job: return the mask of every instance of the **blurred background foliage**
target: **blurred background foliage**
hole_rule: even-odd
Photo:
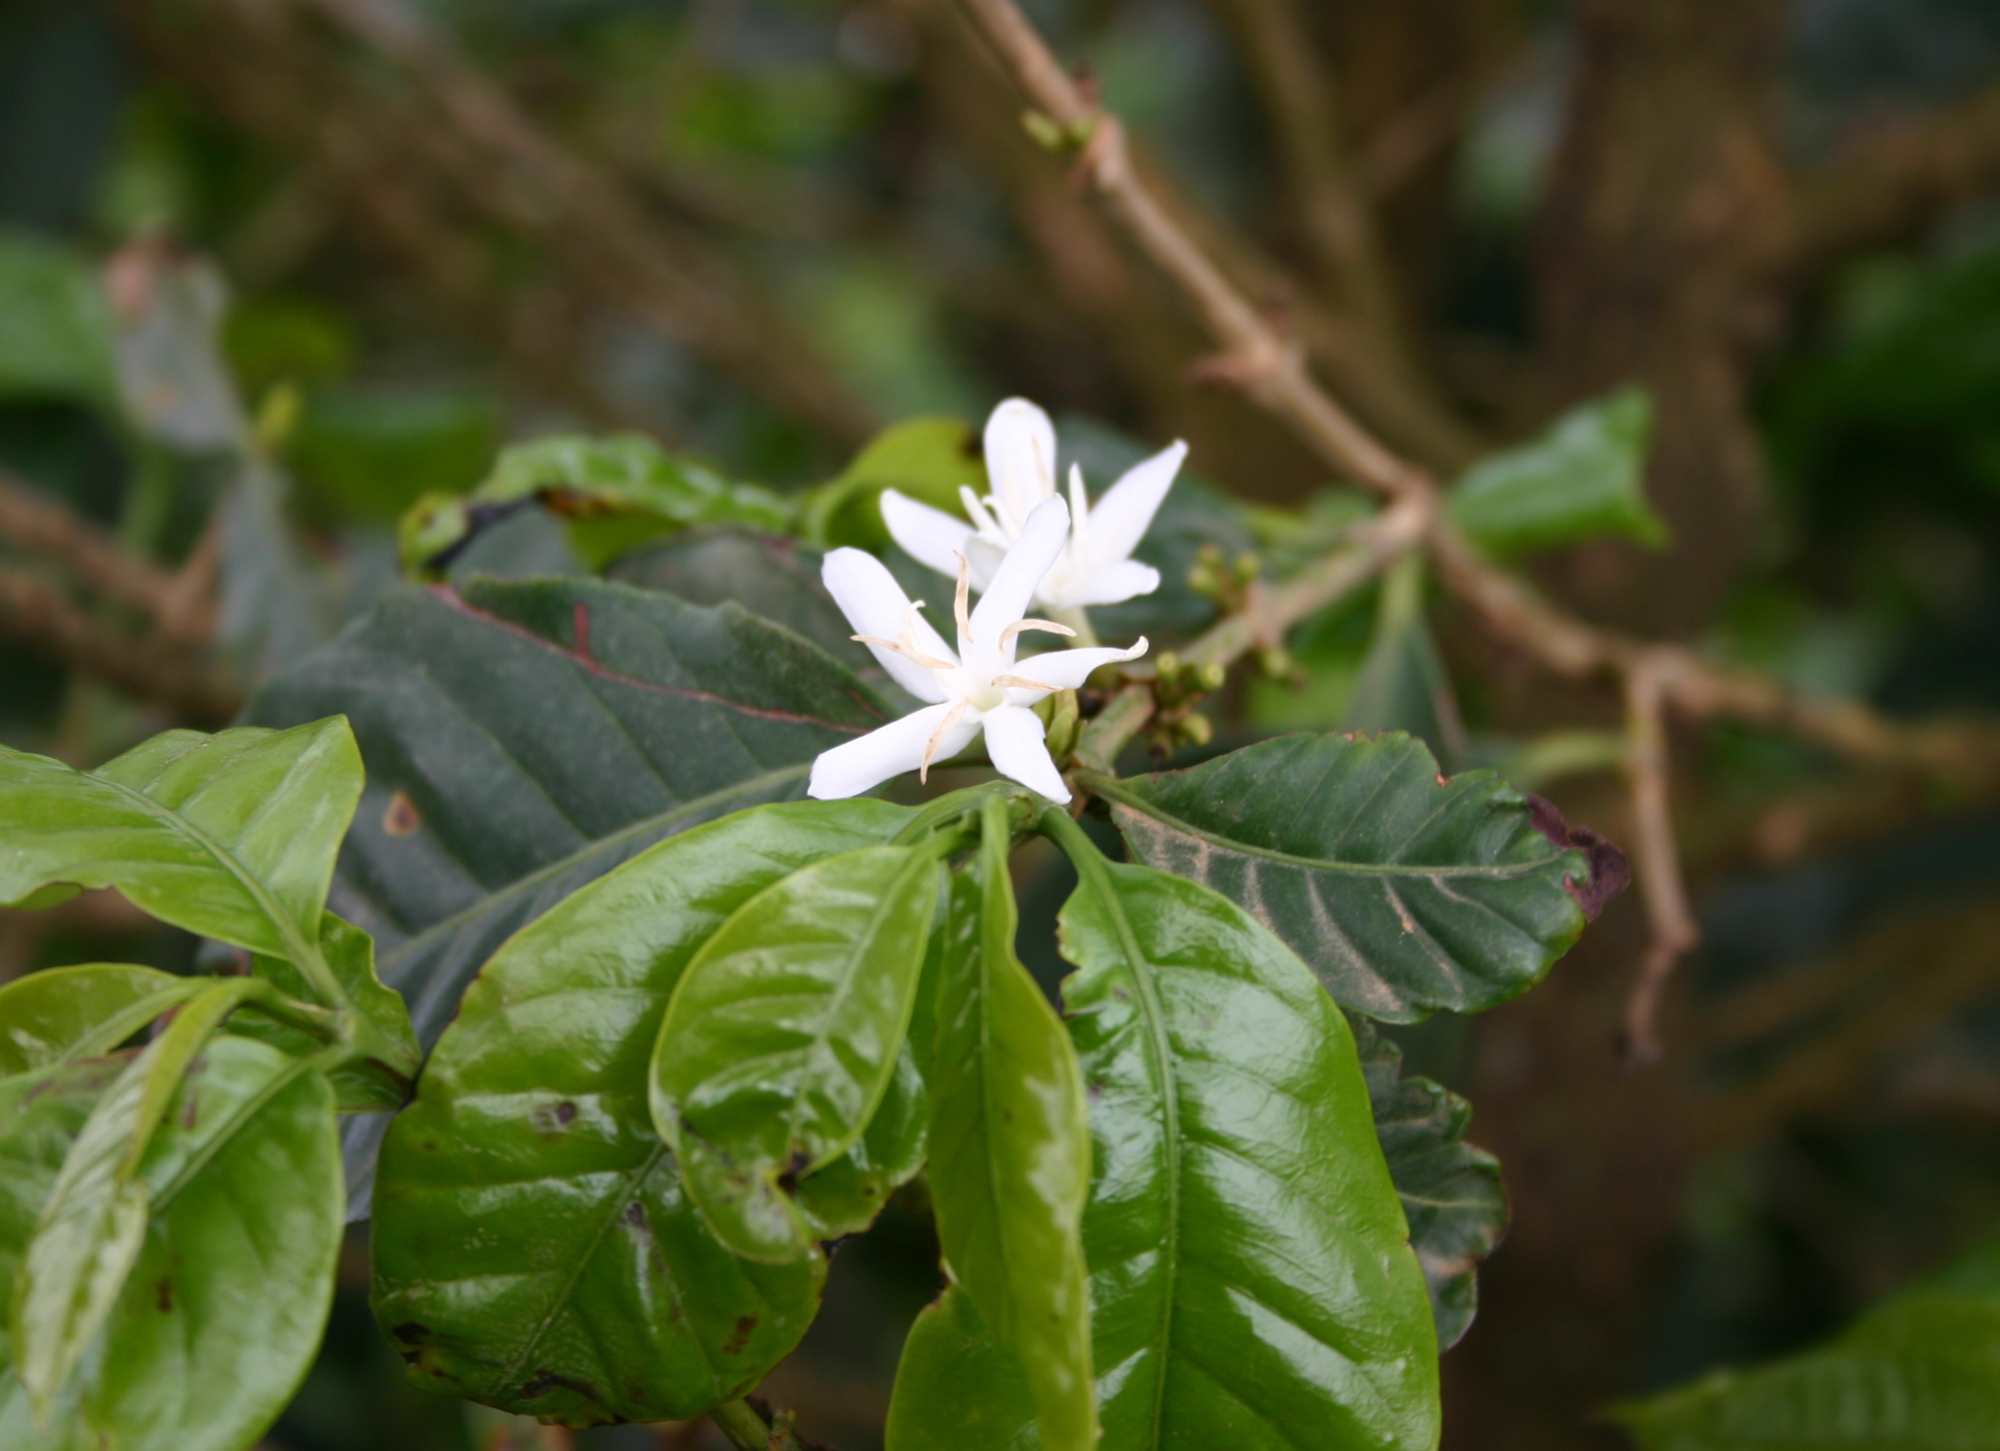
[[[1293,569],[1365,510],[1287,437],[1189,372],[1199,342],[1162,287],[1131,266],[1018,124],[1018,105],[946,8],[919,0],[8,0],[0,9],[0,483],[88,525],[51,546],[11,512],[0,525],[0,740],[90,764],[173,722],[207,725],[398,581],[397,524],[422,496],[473,491],[506,444],[562,432],[631,430],[777,495],[977,467],[953,425],[849,465],[881,425],[918,415],[973,423],[1010,392],[1048,404],[1094,484],[1178,435],[1193,461],[1153,544],[1168,590],[1102,631],[1199,629],[1210,607],[1182,584],[1203,543]],[[1737,72],[1667,23],[1623,53],[1615,0],[1325,0],[1301,11],[1337,97],[1351,165],[1376,210],[1399,317],[1340,333],[1372,305],[1327,279],[1245,16],[1253,0],[1038,0],[1026,7],[1125,118],[1186,219],[1310,345],[1366,418],[1419,458],[1490,497],[1516,465],[1474,462],[1631,381],[1650,386],[1571,426],[1656,441],[1649,479],[1601,473],[1600,543],[1491,538],[1586,613],[1905,715],[2000,706],[2000,194],[1979,168],[1887,227],[1857,226],[1791,268],[1779,302],[1659,314],[1653,333],[1626,324],[1706,255],[1634,254],[1626,276],[1564,229],[1595,144],[1633,188],[1671,190],[1677,112],[1607,121],[1592,67]],[[2000,822],[1983,796],[1848,771],[1780,737],[1720,725],[1681,737],[1676,810],[1707,940],[1676,991],[1669,1063],[1628,1075],[1612,1041],[1640,915],[1622,903],[1544,990],[1476,1021],[1443,1018],[1397,1033],[1414,1067],[1471,1096],[1516,1200],[1515,1240],[1487,1266],[1481,1324],[1446,1358],[1448,1447],[1618,1446],[1611,1401],[1815,1343],[2000,1217]],[[1617,837],[1616,701],[1550,686],[1469,630],[1410,567],[1310,622],[1217,712],[1221,743],[1291,728],[1412,728],[1453,768],[1492,764]],[[1675,0],[1645,8],[1701,33],[1723,11],[1752,15],[1752,80],[1699,104],[1739,112],[1781,163],[1839,170],[1845,147],[1919,117],[1979,107],[2000,68],[2000,10],[1987,0]],[[927,1221],[914,1201],[836,1258],[826,1315],[770,1387],[810,1432],[852,1451],[875,1444],[903,1326],[937,1288]],[[536,1444],[536,1432],[409,1391],[365,1311],[366,1260],[358,1238],[322,1362],[269,1441],[295,1451]],[[0,916],[0,974],[108,957],[184,968],[194,944],[95,894],[50,913]],[[567,573],[600,561],[543,510],[491,519],[448,568]],[[672,549],[615,563],[615,576],[701,596],[702,555]],[[705,1445],[693,1427],[593,1431],[589,1446]],[[864,540],[874,525],[835,488],[811,534]],[[1030,926],[1061,899],[1060,865],[1023,885]],[[93,540],[116,551],[110,582],[76,552]]]

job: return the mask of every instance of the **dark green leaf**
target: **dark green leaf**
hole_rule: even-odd
[[[786,1263],[808,1254],[815,1235],[790,1196],[795,1179],[835,1161],[861,1136],[889,1084],[909,1025],[938,893],[936,851],[928,846],[875,846],[819,861],[779,881],[743,905],[701,949],[682,976],[660,1028],[649,1072],[654,1126],[679,1157],[687,1190],[719,1237],[737,1253],[767,1263]]]
[[[324,1003],[338,1004],[338,988],[318,949],[318,928],[338,847],[362,787],[362,763],[346,721],[332,717],[284,731],[244,727],[209,736],[193,731],[167,731],[88,774],[56,761],[0,748],[0,801],[11,827],[8,852],[0,856],[0,902],[16,902],[48,883],[117,888],[136,905],[169,923],[295,964]]]
[[[769,806],[665,840],[572,896],[513,938],[482,971],[426,1067],[416,1099],[388,1135],[375,1202],[376,1312],[420,1385],[568,1423],[686,1418],[753,1385],[794,1344],[813,1316],[825,1264],[818,1254],[777,1268],[741,1262],[718,1242],[683,1194],[676,1162],[654,1131],[647,1105],[647,1065],[669,997],[693,954],[745,901],[807,863],[894,837],[912,813],[874,801]]]
[[[2000,1422],[2000,1235],[1991,1235],[1948,1269],[1911,1286],[1870,1312],[1830,1345],[1759,1368],[1721,1371],[1665,1395],[1616,1407],[1612,1413],[1648,1451],[1966,1451],[1993,1445]]]
[[[1447,506],[1458,526],[1489,551],[1505,555],[1555,548],[1603,535],[1618,535],[1655,548],[1667,543],[1667,527],[1647,503],[1642,478],[1653,418],[1651,400],[1642,388],[1629,387],[1573,409],[1528,443],[1488,457],[1462,475],[1446,493]]]
[[[223,1018],[249,993],[251,983],[207,982],[181,1007],[162,1033],[137,1055],[94,1107],[60,1169],[37,1218],[14,1289],[10,1322],[16,1371],[38,1418],[45,1420],[57,1396],[112,1311],[143,1246],[149,1214],[150,1187],[139,1166],[190,1065]]]
[[[74,1058],[105,1054],[204,985],[200,979],[184,978],[136,965],[100,963],[38,971],[0,988],[0,1078]]]
[[[1341,1005],[1384,1020],[1408,1022],[1439,1008],[1475,1012],[1520,994],[1538,980],[1579,935],[1586,917],[1575,895],[1617,890],[1609,861],[1593,883],[1585,855],[1555,823],[1546,836],[1531,803],[1490,772],[1472,771],[1445,781],[1423,743],[1399,734],[1355,738],[1299,734],[1253,745],[1186,770],[1113,781],[1091,777],[1090,788],[1106,797],[1136,859],[1205,883],[1245,907],[1307,961]]]
[[[1070,827],[1059,833],[1081,879],[1060,917],[1064,954],[1080,965],[1063,990],[1089,1096],[1094,1181],[1084,1219],[1103,1451],[1161,1451],[1172,1446],[1287,1451],[1302,1445],[1430,1451],[1440,1426],[1435,1339],[1423,1282],[1370,1118],[1367,1094],[1346,1022],[1288,950],[1231,903],[1196,884],[1143,867],[1108,864]],[[948,1299],[918,1320],[890,1412],[890,1451],[1022,1451],[1037,1444],[1026,1395],[1005,1406],[1006,1385],[1026,1386],[1017,1361],[978,1332],[981,1322]]]
[[[260,1044],[225,1037],[211,1042],[184,1076],[138,1170],[152,1209],[135,1265],[80,1370],[59,1397],[46,1436],[34,1431],[26,1394],[11,1368],[0,1368],[0,1445],[32,1451],[238,1451],[257,1440],[290,1398],[312,1360],[330,1303],[341,1228],[341,1189],[331,1093],[322,1077]],[[0,1083],[0,1298],[11,1293],[30,1231],[70,1146],[123,1065],[86,1061]],[[10,1362],[17,1343],[0,1345],[0,1362]]]
[[[341,710],[352,720],[369,778],[335,876],[331,907],[375,938],[382,980],[406,997],[422,1043],[436,1042],[473,973],[510,935],[576,889],[663,838],[749,805],[802,794],[813,755],[882,723],[889,715],[861,682],[801,639],[732,608],[699,609],[661,595],[587,581],[473,582],[461,591],[413,588],[388,597],[365,619],[259,694],[249,713],[259,723],[286,724]],[[357,1207],[365,1206],[382,1120],[366,1119],[349,1129],[349,1176]]]
[[[1411,1242],[1427,1281],[1440,1349],[1449,1349],[1469,1329],[1477,1309],[1476,1265],[1496,1247],[1507,1228],[1509,1212],[1498,1159],[1463,1140],[1471,1115],[1471,1104],[1428,1079],[1400,1077],[1401,1050],[1377,1033],[1366,1018],[1356,1017],[1352,1025],[1369,1091],[1376,1130],[1410,1229]]]
[[[1424,566],[1413,554],[1396,563],[1384,580],[1372,638],[1339,723],[1344,731],[1403,730],[1424,740],[1447,762],[1456,764],[1464,755],[1464,732],[1451,684],[1432,636],[1424,606]]]
[[[427,495],[413,506],[400,526],[405,567],[418,576],[436,572],[482,528],[515,509],[537,501],[572,522],[573,540],[588,564],[599,564],[653,535],[689,525],[731,523],[781,532],[792,522],[790,502],[757,486],[733,482],[696,460],[671,456],[643,435],[625,434],[601,438],[573,435],[553,436],[503,450],[492,473],[468,496]]]
[[[1091,1366],[1090,1310],[1080,1226],[1090,1182],[1090,1148],[1081,1075],[1074,1048],[1057,1015],[1014,954],[1017,916],[1008,870],[1009,826],[1005,802],[989,798],[978,868],[957,878],[940,992],[934,1053],[931,1187],[942,1248],[954,1277],[1022,1367],[1037,1409],[1041,1446],[1050,1451],[1091,1451],[1098,1432]]]

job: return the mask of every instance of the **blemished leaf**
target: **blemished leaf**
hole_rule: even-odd
[[[1457,479],[1446,492],[1447,507],[1460,528],[1487,550],[1503,557],[1556,548],[1601,536],[1620,536],[1654,548],[1667,544],[1667,527],[1645,499],[1643,473],[1654,418],[1650,396],[1634,385],[1572,409],[1532,440],[1484,459]]]
[[[1089,1299],[1080,1225],[1090,1183],[1090,1142],[1077,1054],[1058,1016],[1014,953],[1018,917],[1008,870],[1009,826],[1005,802],[989,798],[976,873],[969,868],[955,880],[934,1044],[931,1188],[941,1246],[956,1281],[1019,1362],[1033,1396],[1041,1446],[1048,1451],[1091,1451],[1098,1431],[1091,1360]]]
[[[907,809],[863,801],[765,806],[667,839],[570,897],[517,935],[486,965],[427,1064],[414,1104],[396,1119],[383,1152],[373,1231],[376,1314],[421,1386],[570,1424],[686,1418],[751,1386],[794,1345],[815,1313],[825,1262],[817,1251],[786,1267],[750,1264],[727,1252],[683,1193],[676,1160],[654,1130],[647,1104],[648,1062],[668,1000],[693,954],[745,901],[810,862],[891,839],[911,818]]]
[[[0,859],[0,902],[15,903],[51,883],[117,888],[136,905],[173,925],[297,965],[322,1002],[337,1003],[333,980],[318,947],[319,922],[338,848],[362,788],[362,763],[346,721],[330,717],[283,731],[245,727],[208,735],[186,730],[165,732],[87,774],[52,759],[0,748],[0,808],[11,826]]]
[[[66,399],[88,403],[108,412],[115,408],[116,376],[108,301],[97,273],[66,247],[18,233],[0,233],[0,316],[7,320],[0,332],[0,395]]]
[[[835,1161],[859,1138],[888,1088],[910,1021],[938,895],[936,852],[927,846],[871,846],[816,862],[771,885],[736,911],[697,953],[678,983],[659,1030],[648,1075],[654,1127],[678,1156],[686,1190],[718,1237],[740,1256],[777,1265],[811,1254],[815,1235],[791,1196],[792,1181]]]
[[[780,532],[792,524],[792,503],[762,487],[731,481],[697,460],[669,455],[644,435],[623,434],[600,438],[578,435],[553,436],[503,450],[490,475],[467,496],[427,495],[411,507],[400,527],[403,561],[412,576],[437,575],[480,529],[518,509],[539,503],[572,523],[572,540],[587,564],[599,565],[652,536],[696,524],[736,524]]]
[[[335,873],[331,909],[374,937],[381,979],[407,999],[421,1043],[435,1043],[474,973],[509,936],[573,891],[663,838],[751,805],[802,795],[813,756],[884,722],[890,713],[858,679],[799,637],[728,606],[703,610],[659,594],[581,580],[518,582],[470,580],[460,589],[405,589],[385,598],[369,616],[274,682],[251,703],[250,719],[275,726],[344,711],[367,764],[367,784]],[[345,1127],[353,1208],[363,1215],[384,1119],[367,1117]]]
[[[180,977],[138,965],[97,963],[34,972],[0,988],[0,1078],[70,1060],[107,1053],[205,985],[201,979]]]
[[[228,1037],[212,1040],[185,1075],[137,1172],[152,1208],[135,1265],[83,1364],[59,1397],[45,1434],[36,1432],[24,1390],[9,1366],[17,1345],[0,1344],[0,1446],[35,1451],[241,1451],[259,1438],[290,1399],[313,1359],[330,1305],[341,1230],[341,1189],[332,1097],[324,1078],[262,1044]],[[91,1060],[0,1081],[0,1297],[11,1292],[26,1241],[70,1144],[122,1064]]]
[[[188,1067],[223,1018],[242,1000],[249,984],[211,981],[190,997],[159,1036],[134,1058],[94,1107],[56,1175],[27,1244],[11,1302],[10,1324],[15,1370],[39,1421],[46,1421],[54,1401],[110,1313],[143,1246],[149,1212],[149,1186],[138,1170]]]
[[[1292,1451],[1305,1427],[1316,1445],[1430,1451],[1440,1434],[1436,1345],[1424,1284],[1370,1117],[1367,1093],[1345,1021],[1289,950],[1229,901],[1181,877],[1097,859],[1078,860],[1080,884],[1060,915],[1064,954],[1079,964],[1063,994],[1089,1095],[1094,1177],[1084,1222],[1103,1451],[1225,1446],[1235,1451]],[[957,1293],[920,1315],[906,1350],[889,1417],[890,1451],[1017,1451],[1037,1445],[1024,1373]]]
[[[891,542],[880,512],[879,497],[889,487],[938,509],[962,516],[959,488],[970,487],[983,496],[988,487],[979,434],[959,418],[918,416],[895,424],[872,439],[837,477],[810,491],[801,502],[800,533],[819,547],[853,546],[880,552]]]
[[[1622,858],[1592,833],[1574,832],[1488,771],[1473,771],[1445,780],[1424,744],[1400,733],[1372,737],[1298,734],[1252,745],[1191,768],[1112,781],[1092,776],[1089,788],[1105,797],[1135,859],[1207,884],[1251,912],[1309,965],[1341,1006],[1385,1021],[1415,1022],[1434,1010],[1479,1011],[1527,991],[1574,941],[1603,899],[1624,884]]]
[[[813,1237],[824,1242],[864,1231],[874,1222],[895,1190],[916,1176],[926,1160],[930,1107],[925,1081],[907,1042],[897,1057],[890,1084],[862,1135],[843,1155],[798,1183],[796,1204]]]
[[[1719,1371],[1664,1395],[1613,1407],[1610,1413],[1648,1451],[1953,1451],[1992,1445],[2000,1422],[2000,1233],[1988,1236],[1944,1270],[1911,1285],[1868,1313],[1830,1344],[1762,1367]]]
[[[1469,1330],[1477,1310],[1477,1264],[1497,1247],[1508,1226],[1509,1209],[1498,1159],[1464,1140],[1472,1105],[1427,1078],[1401,1078],[1401,1050],[1374,1030],[1367,1018],[1356,1017],[1351,1023],[1369,1091],[1377,1135],[1408,1222],[1411,1241],[1427,1282],[1440,1350],[1449,1349]]]

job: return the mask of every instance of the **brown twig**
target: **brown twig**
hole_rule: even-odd
[[[1634,1051],[1650,1048],[1651,994],[1695,934],[1679,877],[1665,790],[1664,714],[1669,708],[1694,719],[1727,716],[1786,731],[1852,760],[1981,783],[2000,778],[2000,732],[1978,727],[1906,726],[1891,722],[1857,701],[1805,698],[1765,676],[1716,668],[1686,649],[1649,644],[1591,626],[1539,597],[1524,581],[1487,561],[1436,504],[1436,481],[1383,446],[1320,387],[1303,360],[1157,202],[1132,170],[1119,121],[1084,95],[1011,0],[960,0],[963,7],[1030,101],[1067,135],[1083,138],[1076,169],[1129,240],[1180,288],[1218,345],[1246,396],[1287,422],[1327,463],[1390,500],[1420,507],[1427,521],[1424,539],[1445,589],[1471,608],[1489,632],[1559,676],[1580,681],[1610,676],[1624,684],[1635,715],[1635,803],[1640,806],[1641,873],[1656,939],[1633,1004]],[[1120,724],[1142,725],[1146,707],[1129,692],[1113,704]]]
[[[1625,1042],[1628,1059],[1637,1065],[1656,1061],[1661,1051],[1657,1030],[1658,1006],[1667,980],[1676,962],[1699,942],[1699,933],[1688,904],[1674,836],[1669,791],[1669,758],[1660,678],[1642,663],[1630,670],[1625,678],[1628,720],[1627,771],[1634,817],[1633,858],[1650,925],[1650,941],[1626,1009]]]
[[[49,655],[97,677],[138,698],[168,705],[200,724],[219,724],[233,717],[242,704],[241,693],[231,681],[160,639],[135,636],[103,623],[76,607],[62,590],[27,570],[0,569],[0,630]]]
[[[0,540],[59,567],[80,586],[107,601],[145,614],[172,638],[191,643],[207,639],[212,623],[203,575],[177,574],[125,549],[110,534],[40,490],[0,468]],[[191,565],[203,556],[198,549]]]

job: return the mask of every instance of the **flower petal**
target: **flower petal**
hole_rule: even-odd
[[[968,666],[985,675],[1000,673],[1005,667],[997,644],[1003,630],[1024,616],[1038,585],[1065,548],[1070,523],[1067,504],[1053,496],[1035,507],[970,615],[971,637],[981,654],[978,662],[968,659]],[[992,650],[990,661],[984,651]]]
[[[1057,608],[1068,609],[1115,604],[1156,591],[1160,582],[1159,572],[1151,566],[1127,559],[1104,565],[1095,565],[1078,580],[1066,583],[1061,599],[1050,602]]]
[[[1186,443],[1177,441],[1169,447],[1133,466],[1109,489],[1090,512],[1088,522],[1090,557],[1093,567],[1103,567],[1129,558],[1143,537],[1168,492],[1188,452]]]
[[[1044,725],[1030,709],[1009,705],[987,712],[982,721],[989,758],[997,771],[1055,802],[1066,802],[1071,796],[1046,745]]]
[[[1148,641],[1143,637],[1128,650],[1098,647],[1050,651],[1017,662],[1011,674],[1058,690],[1080,688],[1090,675],[1101,666],[1138,659],[1148,648]],[[1010,691],[1010,699],[1020,704],[1030,704],[1041,695],[1014,686]]]
[[[842,799],[860,794],[891,777],[918,770],[931,734],[952,708],[948,703],[926,707],[819,755],[812,768],[807,795],[816,799]],[[948,733],[933,756],[933,762],[946,760],[965,748],[979,729],[976,723],[963,720]]]
[[[1011,532],[1021,529],[1030,512],[1042,500],[1055,495],[1056,440],[1052,423],[1041,408],[1025,399],[1011,398],[998,405],[989,417],[984,434],[984,458],[994,494],[1002,509],[1002,526]]]
[[[957,577],[957,554],[963,554],[975,531],[968,523],[904,495],[893,489],[885,489],[880,496],[881,515],[893,539],[908,554],[922,564],[951,578]]]
[[[907,621],[911,624],[920,653],[955,662],[957,657],[919,613],[911,617],[909,599],[883,564],[873,556],[856,548],[840,548],[828,553],[822,567],[822,581],[857,633],[893,640],[901,635]],[[931,670],[884,647],[869,645],[870,652],[900,686],[918,699],[934,703],[947,698]]]

